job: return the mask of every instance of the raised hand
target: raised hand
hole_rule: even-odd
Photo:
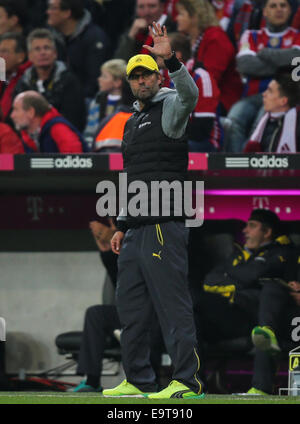
[[[165,26],[161,27],[160,23],[153,22],[152,28],[150,25],[149,28],[149,33],[153,39],[154,44],[153,47],[147,45],[143,45],[144,48],[148,49],[150,53],[154,54],[154,55],[162,57],[164,60],[169,59],[172,57],[172,52],[171,45],[169,39],[167,35],[167,31]]]

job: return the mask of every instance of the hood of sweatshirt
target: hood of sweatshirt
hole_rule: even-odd
[[[79,20],[74,32],[71,34],[69,39],[71,40],[75,38],[84,31],[87,26],[91,23],[92,19],[91,13],[86,9],[85,8],[83,17]]]
[[[165,87],[162,87],[153,97],[150,101],[152,103],[154,103],[159,102],[163,100],[167,97],[171,95],[176,95],[176,90]],[[140,112],[141,110],[140,105],[138,100],[136,100],[133,104],[134,110]]]

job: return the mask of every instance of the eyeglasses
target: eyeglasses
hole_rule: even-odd
[[[135,81],[139,80],[140,77],[143,77],[143,79],[147,79],[151,77],[155,72],[154,71],[146,70],[145,71],[138,73],[131,73],[128,78],[130,80],[135,80]]]

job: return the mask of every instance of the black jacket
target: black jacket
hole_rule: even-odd
[[[162,215],[163,201],[159,205],[158,215],[152,216],[151,211],[152,189],[152,182],[171,182],[176,181],[181,185],[186,178],[188,162],[188,151],[185,134],[177,140],[167,136],[163,131],[161,122],[162,116],[163,101],[147,104],[141,112],[135,112],[128,120],[125,126],[122,147],[122,151],[124,162],[124,172],[127,172],[128,184],[137,181],[141,181],[147,184],[148,190],[148,196],[144,199],[149,216],[141,216],[131,217],[128,210],[127,223],[127,227],[137,227],[141,225],[159,223],[174,220],[182,220],[183,216],[174,217],[174,199],[172,190],[170,194],[170,213],[167,217]],[[128,201],[135,195],[128,193]],[[174,196],[179,193],[175,190]]]
[[[68,70],[63,62],[57,61],[49,79],[43,82],[43,91],[40,90],[37,83],[38,79],[37,73],[34,67],[27,69],[20,80],[18,82],[14,94],[16,95],[24,91],[32,90],[40,92],[49,102],[53,106],[69,121],[81,132],[84,128],[86,120],[86,111],[82,88],[77,77],[73,73]]]
[[[59,58],[65,61],[70,68],[76,75],[80,81],[84,91],[84,97],[91,99],[95,96],[98,90],[97,79],[100,73],[100,67],[104,62],[110,58],[111,50],[111,43],[109,38],[105,32],[97,25],[92,22],[90,11],[86,10],[83,18],[79,21],[76,29],[72,35],[66,37],[61,33],[53,29],[54,34],[58,42],[58,46]]]
[[[280,236],[273,242],[263,246],[254,253],[251,254],[249,251],[236,244],[233,254],[222,264],[216,267],[205,276],[203,287],[204,291],[219,294],[228,298],[231,303],[235,301],[239,293],[245,290],[259,289],[263,283],[263,278],[275,278],[284,279],[286,274],[287,263],[293,251],[294,246],[286,236]]]

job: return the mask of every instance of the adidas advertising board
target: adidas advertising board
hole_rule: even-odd
[[[289,160],[288,157],[277,157],[274,155],[270,157],[267,154],[259,158],[255,157],[250,158],[250,167],[253,168],[288,168],[289,164]]]
[[[69,156],[54,158],[30,158],[30,168],[33,169],[63,169],[89,169],[93,167],[93,159],[90,157],[75,156],[67,155]]]
[[[300,169],[300,153],[291,154],[285,153],[233,153],[216,153],[208,155],[208,169],[214,170],[215,169],[232,171],[237,170],[253,171],[268,170],[283,170],[287,171]]]
[[[109,155],[89,154],[58,154],[43,154],[21,155],[14,155],[14,171],[44,171],[57,173],[62,172],[64,173],[69,171],[76,172],[86,171],[87,172],[93,172],[109,170]]]
[[[87,154],[55,154],[35,155],[14,155],[12,165],[8,168],[6,163],[4,163],[4,158],[0,164],[0,170],[2,165],[7,167],[2,169],[10,169],[17,171],[46,170],[58,172],[61,171],[94,171],[92,172],[114,170],[111,166],[111,155]],[[236,169],[243,170],[261,170],[265,169],[272,170],[283,170],[300,169],[300,153],[292,154],[241,154],[209,153],[205,159],[205,169],[212,170],[229,170],[233,171]],[[198,158],[202,153],[193,153],[190,161],[193,165],[192,170],[203,170],[203,158]],[[122,170],[122,167],[117,170]]]
[[[287,156],[283,157],[278,157],[274,155],[270,156],[268,155],[264,155],[259,157],[254,156],[250,157],[225,157],[225,168],[249,168],[258,169],[262,168],[266,169],[289,168],[289,159]]]

